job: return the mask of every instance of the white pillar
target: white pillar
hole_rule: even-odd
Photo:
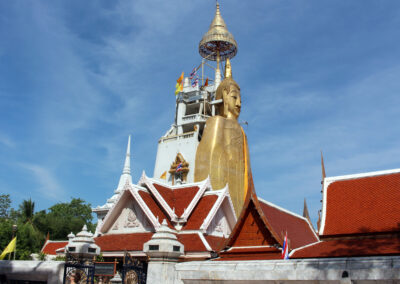
[[[183,132],[182,124],[183,122],[183,117],[186,113],[186,105],[182,100],[178,105],[177,116],[177,120],[178,134],[182,134]]]
[[[143,250],[149,257],[147,276],[147,284],[175,284],[179,282],[176,279],[177,272],[176,274],[175,266],[178,261],[180,255],[184,254],[184,246],[177,239],[175,230],[169,228],[165,219],[164,220],[161,226],[153,236],[151,240],[145,243]]]

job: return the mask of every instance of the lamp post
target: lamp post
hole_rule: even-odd
[[[12,226],[12,240],[14,239],[16,231],[17,231],[17,226],[18,225],[14,224]],[[14,259],[15,261],[16,253],[16,247],[14,250]],[[9,255],[9,261],[11,258],[11,252]]]

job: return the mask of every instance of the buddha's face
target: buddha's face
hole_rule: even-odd
[[[229,119],[237,119],[239,116],[241,107],[241,103],[240,90],[235,84],[231,84],[230,87],[229,93],[225,88],[223,92],[224,110],[224,116]]]

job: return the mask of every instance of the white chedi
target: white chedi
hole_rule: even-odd
[[[65,253],[69,253],[77,257],[85,259],[90,259],[100,254],[100,247],[97,245],[95,243],[93,234],[87,230],[87,226],[85,224],[80,232],[75,236],[72,232],[68,235],[69,241],[65,249]]]

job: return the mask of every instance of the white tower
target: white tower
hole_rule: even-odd
[[[216,115],[216,105],[222,103],[222,100],[215,101],[215,93],[221,81],[220,62],[229,58],[233,58],[237,52],[237,44],[231,33],[228,30],[220,12],[219,4],[217,2],[215,16],[208,30],[204,35],[199,44],[199,53],[203,57],[201,66],[203,74],[203,70],[206,60],[216,61],[215,75],[213,84],[209,86],[199,88],[199,86],[192,87],[188,77],[184,78],[183,83],[183,90],[176,97],[176,109],[175,122],[163,137],[161,137],[158,143],[158,149],[154,172],[154,178],[162,178],[168,183],[172,184],[176,181],[189,183],[194,181],[194,172],[196,152],[198,146],[201,139],[205,124],[208,117]],[[176,168],[180,162],[182,163],[184,175],[180,172],[176,173]],[[201,81],[204,83],[204,76]]]
[[[104,205],[93,208],[92,211],[97,214],[97,218],[98,220],[95,235],[96,237],[98,234],[98,229],[101,225],[105,216],[115,203],[121,194],[126,183],[127,184],[132,184],[132,180],[130,164],[130,153],[131,135],[129,135],[125,160],[123,170],[119,180],[118,186],[114,191],[114,195],[109,199],[107,201]]]

